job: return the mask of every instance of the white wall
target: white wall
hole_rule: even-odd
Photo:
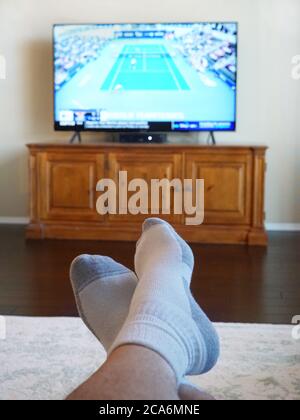
[[[268,221],[274,223],[300,223],[300,196],[299,192],[300,170],[300,81],[292,80],[292,57],[300,53],[300,0],[294,0],[131,0],[0,0],[0,54],[5,56],[7,64],[7,79],[0,81],[0,217],[27,217],[28,184],[27,177],[27,164],[25,144],[31,142],[61,141],[68,138],[68,134],[54,133],[52,126],[51,24],[61,22],[175,21],[220,20],[238,21],[240,25],[238,118],[238,129],[236,133],[218,134],[218,142],[228,144],[265,144],[269,145],[266,208]],[[93,138],[102,139],[106,137],[96,134]]]

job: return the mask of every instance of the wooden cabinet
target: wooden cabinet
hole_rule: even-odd
[[[33,144],[28,146],[30,154],[31,214],[31,222],[27,230],[27,237],[37,239],[47,238],[68,239],[125,240],[136,240],[140,234],[142,221],[146,218],[153,216],[166,219],[190,242],[267,245],[267,237],[264,226],[264,195],[265,155],[266,147],[222,147],[159,145],[129,145],[109,144],[87,145],[45,144]],[[204,179],[205,191],[205,214],[204,223],[199,226],[186,226],[184,214],[175,214],[172,205],[169,214],[161,215],[161,206],[151,211],[151,198],[149,194],[147,206],[141,209],[142,214],[115,214],[99,215],[96,210],[96,202],[99,194],[96,190],[97,182],[104,178],[112,179],[118,184],[120,171],[126,172],[128,185],[133,179],[145,180],[150,188],[152,180],[193,179]],[[129,200],[134,192],[127,192]],[[174,203],[173,196],[170,203]]]
[[[119,179],[119,173],[126,170],[128,184],[134,179],[141,179],[146,181],[148,185],[148,207],[142,210],[142,214],[134,215],[130,214],[120,215],[108,215],[110,221],[131,222],[141,222],[147,218],[151,212],[151,201],[150,188],[152,179],[167,179],[171,181],[182,176],[182,157],[180,153],[162,153],[156,150],[152,151],[148,149],[147,151],[143,150],[138,150],[134,153],[130,152],[124,152],[110,153],[108,157],[109,167],[109,178],[118,183]],[[159,205],[155,214],[172,223],[180,223],[182,216],[174,215],[171,208],[171,215],[162,215],[162,209]],[[128,200],[133,194],[132,192],[128,192]],[[174,202],[172,195],[171,202]]]
[[[252,178],[252,155],[250,151],[247,153],[234,153],[230,150],[216,155],[210,153],[196,154],[197,155],[189,154],[186,157],[186,178],[197,179],[204,179],[205,183],[205,224],[212,225],[216,224],[220,225],[232,224],[251,225]]]
[[[104,178],[104,154],[72,153],[67,154],[50,152],[51,153],[40,153],[37,157],[37,170],[38,200],[39,218],[46,222],[50,220],[73,221],[100,221],[101,217],[95,212],[96,192],[96,185],[99,179]]]

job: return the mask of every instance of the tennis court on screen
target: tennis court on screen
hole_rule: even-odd
[[[107,91],[122,90],[128,91],[135,90],[154,90],[171,91],[190,90],[189,86],[174,62],[172,57],[163,45],[153,45],[125,45],[116,60],[114,65],[101,88],[101,90]]]

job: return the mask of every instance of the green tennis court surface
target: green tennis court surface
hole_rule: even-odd
[[[126,45],[123,49],[106,79],[101,89],[106,91],[121,90],[159,90],[163,91],[174,90],[189,90],[190,88],[165,47],[162,45],[146,45],[142,46]]]

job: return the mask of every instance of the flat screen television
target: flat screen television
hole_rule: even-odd
[[[238,24],[220,22],[208,23],[106,24],[54,25],[53,33],[54,43],[54,113],[56,130],[131,132],[223,131],[234,131],[236,127],[237,57]]]

